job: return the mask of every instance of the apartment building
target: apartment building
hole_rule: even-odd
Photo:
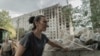
[[[45,32],[44,32],[47,36],[48,38],[52,39],[56,39],[57,40],[62,39],[63,34],[67,31],[67,27],[66,26],[70,24],[66,24],[67,22],[65,18],[63,16],[63,11],[62,13],[63,6],[59,5],[61,4],[57,4],[55,5],[41,9],[37,10],[38,11],[34,11],[30,13],[28,13],[23,15],[12,19],[12,23],[14,24],[14,27],[18,29],[18,28],[22,28],[26,31],[28,31],[32,28],[32,24],[31,26],[28,22],[29,17],[34,16],[41,15],[45,15],[48,20],[49,18],[48,26],[49,24],[49,26]]]

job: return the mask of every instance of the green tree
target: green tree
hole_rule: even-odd
[[[91,18],[91,22],[92,20],[94,31],[96,28],[100,28],[100,0],[90,0],[91,13],[92,14]]]
[[[71,11],[72,13],[72,8],[71,4],[68,5],[63,7],[62,9],[63,17],[65,18],[67,22],[66,23],[66,27],[69,28],[70,18],[72,21],[72,15]]]
[[[25,32],[24,28],[19,28],[19,38],[21,38],[25,33]]]
[[[0,13],[0,28],[2,28],[6,29],[9,33],[9,37],[12,37],[10,38],[15,37],[15,33],[16,35],[14,28],[11,23],[11,17],[9,16],[9,12],[8,12],[4,10],[3,9]]]

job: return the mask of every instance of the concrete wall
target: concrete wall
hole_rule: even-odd
[[[44,52],[43,56],[100,56],[100,51],[71,51],[67,52],[55,51],[44,51]]]

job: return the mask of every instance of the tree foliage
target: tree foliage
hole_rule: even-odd
[[[0,13],[0,27],[5,29],[8,30],[9,34],[9,35],[11,38],[16,36],[14,35],[16,34],[13,26],[11,23],[11,17],[9,16],[9,12],[8,12],[4,10],[3,9]]]
[[[66,27],[70,28],[69,27],[70,19],[72,20],[72,13],[71,15],[72,9],[72,5],[70,4],[66,6],[65,6],[62,8],[63,16],[66,20],[67,22],[66,23]]]
[[[22,37],[25,33],[25,32],[24,28],[19,28],[19,37]]]
[[[92,12],[91,20],[93,24],[93,28],[95,29],[96,28],[100,28],[100,0],[90,0],[91,14]]]

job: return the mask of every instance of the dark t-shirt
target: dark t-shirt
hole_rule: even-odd
[[[43,34],[42,33],[42,37],[43,38],[39,39],[34,35],[34,33],[30,32],[28,34],[27,32],[21,40],[20,39],[20,44],[26,48],[25,53],[24,51],[23,56],[42,56],[43,51],[45,44],[50,40]]]

